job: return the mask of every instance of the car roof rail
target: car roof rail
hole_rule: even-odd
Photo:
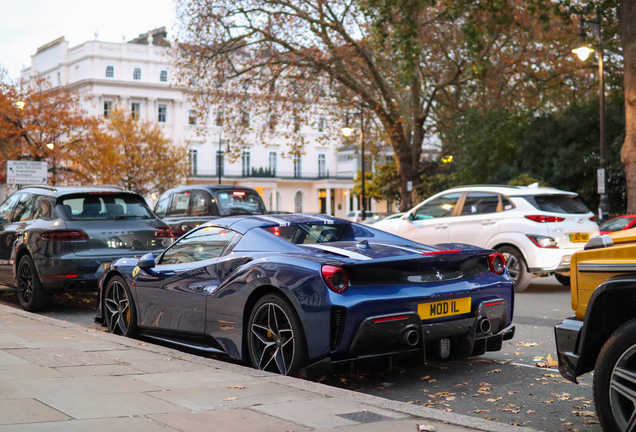
[[[452,189],[461,188],[480,187],[489,187],[504,188],[519,189],[519,187],[517,186],[506,185],[490,184],[475,184],[471,185],[465,185],[455,186],[448,189]]]
[[[111,185],[108,184],[104,185],[99,185],[95,187],[104,187],[116,189],[123,191],[126,191],[126,188],[123,187],[118,185]]]
[[[38,188],[53,191],[57,191],[57,188],[51,186],[45,185],[28,185],[20,189],[21,190],[28,188]]]

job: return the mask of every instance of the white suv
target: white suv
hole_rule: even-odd
[[[569,285],[570,258],[573,253],[583,248],[588,239],[600,233],[595,215],[580,201],[575,193],[531,185],[526,187],[485,185],[456,187],[437,194],[419,204],[400,218],[377,222],[373,227],[422,243],[431,245],[443,243],[465,243],[496,250],[505,256],[509,272],[514,281],[517,293],[525,290],[530,283],[533,275],[554,273],[563,285]]]

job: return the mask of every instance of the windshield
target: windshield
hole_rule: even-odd
[[[342,240],[347,230],[350,225],[346,224],[314,225],[310,224],[305,224],[301,225],[296,225],[265,228],[265,230],[290,242],[296,244],[309,244],[335,242]]]
[[[220,214],[224,216],[235,215],[252,215],[265,214],[266,210],[261,197],[255,191],[224,191],[216,193],[216,199]]]
[[[577,196],[562,194],[557,194],[553,195],[546,195],[524,196],[524,198],[536,208],[543,211],[550,212],[568,214],[584,214],[589,213],[589,209],[585,206]]]
[[[61,209],[64,220],[107,220],[130,219],[153,219],[154,215],[150,211],[142,197],[132,194],[126,194],[92,193],[90,194],[79,194],[60,198],[57,202],[56,208]]]
[[[625,218],[618,218],[610,220],[600,225],[600,231],[609,232],[614,232],[619,231],[623,229],[632,222],[636,218],[623,217]]]

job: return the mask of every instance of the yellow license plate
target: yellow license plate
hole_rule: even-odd
[[[589,241],[589,234],[576,233],[574,234],[570,234],[569,237],[571,242],[574,243],[586,242]]]
[[[418,306],[418,313],[423,320],[428,319],[454,315],[467,313],[471,312],[471,297],[461,298],[450,300],[420,304]]]

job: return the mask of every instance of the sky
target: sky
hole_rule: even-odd
[[[164,26],[168,31],[168,38],[174,38],[175,17],[173,0],[110,0],[106,1],[86,0],[0,0],[0,67],[7,69],[11,78],[19,78],[23,66],[30,66],[30,56],[36,53],[37,48],[62,36],[68,41],[70,47],[95,39],[96,30],[100,41],[121,42],[123,34],[128,41],[149,30]]]

